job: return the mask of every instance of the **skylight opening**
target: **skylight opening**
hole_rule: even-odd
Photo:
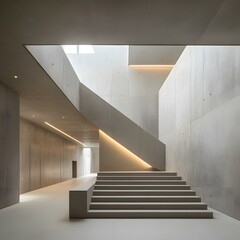
[[[77,46],[78,45],[62,45],[62,47],[65,53],[68,54],[77,54],[78,51]]]
[[[92,45],[78,45],[78,53],[81,54],[94,54],[94,50]]]
[[[95,54],[94,49],[92,45],[62,45],[62,47],[65,53],[68,54]]]

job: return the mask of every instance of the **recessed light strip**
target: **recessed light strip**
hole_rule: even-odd
[[[57,128],[47,122],[44,122],[44,123],[57,131],[70,138],[80,144],[84,146],[84,147],[88,147],[86,145],[76,139],[69,135]]]
[[[141,163],[141,165],[148,168],[152,168],[153,167],[146,162],[140,158],[132,152],[116,141],[104,132],[103,131],[99,129],[99,133],[106,138],[104,139],[106,139],[113,144],[121,151],[124,153],[128,154],[128,155],[136,160],[140,163]]]

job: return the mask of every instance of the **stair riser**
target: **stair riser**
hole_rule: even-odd
[[[207,210],[207,204],[201,202],[201,198],[196,196],[195,192],[191,190],[189,185],[173,172],[156,172],[103,172],[98,174],[97,181],[94,188],[89,211],[88,212],[88,217],[93,218],[213,218],[213,213]]]
[[[97,182],[96,180],[96,185],[184,185],[187,183],[184,181],[155,181],[147,182],[150,180],[142,181],[135,181],[127,180],[123,181],[119,180],[115,181],[99,180]]]
[[[183,185],[173,186],[169,185],[169,186],[162,185],[150,186],[145,185],[145,186],[140,185],[138,186],[127,185],[123,186],[113,185],[115,186],[108,185],[110,186],[102,185],[95,185],[94,189],[99,190],[190,190],[190,187],[188,186]]]
[[[213,213],[211,212],[204,212],[206,211],[198,212],[159,212],[161,213],[157,212],[97,212],[97,209],[96,212],[91,211],[88,213],[88,217],[91,218],[203,218],[201,219],[208,218],[213,218]]]
[[[93,196],[92,201],[93,202],[129,202],[199,202],[202,200],[199,198],[173,198],[169,197],[161,198],[146,198],[142,197],[136,198],[124,198],[118,197],[114,198],[108,197],[94,198]]]
[[[177,176],[99,176],[98,175],[97,180],[181,180],[181,177]]]
[[[109,204],[105,205],[94,205],[90,204],[90,209],[97,210],[206,210],[208,206],[204,205],[190,205],[192,204],[186,205],[180,205],[176,204],[168,205],[151,205],[151,202],[150,204],[142,205],[120,205],[122,204],[116,205],[118,204],[114,205]]]
[[[193,191],[192,191],[180,192],[182,191],[176,192],[151,192],[153,191],[145,192],[121,192],[117,191],[105,192],[104,191],[98,192],[94,191],[93,194],[93,196],[194,196],[197,194]]]

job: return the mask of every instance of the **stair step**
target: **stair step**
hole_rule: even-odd
[[[196,194],[195,191],[191,190],[114,190],[95,190],[94,188],[93,195],[94,196],[136,196],[177,196],[175,195],[182,196],[193,196]]]
[[[96,203],[92,202],[90,204],[90,209],[94,209],[103,210],[103,209],[108,210],[120,210],[125,209],[125,210],[129,209],[134,210],[141,210],[145,209],[145,210],[149,209],[154,210],[159,209],[172,210],[176,209],[180,210],[194,210],[192,209],[198,210],[202,209],[206,210],[207,208],[207,204],[203,203],[193,202],[195,203],[190,202],[186,203],[162,203],[164,202],[159,203],[151,202],[152,203],[140,202],[126,202],[128,203],[122,202],[100,202]]]
[[[197,196],[92,196],[92,202],[200,202],[201,200],[201,198]]]
[[[189,190],[190,188],[190,186],[188,185],[95,185],[94,189],[99,190],[131,190],[129,189],[136,190]]]
[[[109,176],[97,176],[97,180],[179,180],[183,179],[179,176],[147,176],[149,175],[143,176],[133,176],[129,175],[121,176],[107,175]]]
[[[91,218],[213,218],[213,212],[212,212],[208,210],[89,210],[88,213],[88,217]]]
[[[177,176],[177,173],[175,172],[157,171],[110,171],[106,172],[100,172],[99,171],[98,176],[107,176],[111,175],[118,176],[126,176],[124,175],[133,176]]]
[[[186,181],[178,180],[97,180],[96,183],[96,185],[185,185],[186,183]]]

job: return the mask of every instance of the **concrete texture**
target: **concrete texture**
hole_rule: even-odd
[[[19,97],[16,93],[0,82],[0,209],[16,203],[19,201]]]
[[[18,50],[23,43],[36,44],[78,44],[82,43],[101,44],[172,44],[218,44],[222,43],[227,44],[239,44],[239,13],[238,15],[239,4],[239,0],[203,0],[200,2],[185,0],[180,2],[177,0],[166,1],[162,0],[156,1],[152,0],[150,4],[145,0],[134,0],[128,2],[117,0],[113,2],[94,0],[90,2],[76,2],[72,0],[67,4],[63,4],[58,1],[54,0],[50,3],[36,2],[31,2],[24,0],[20,3],[11,0],[3,3],[0,15],[2,16],[1,29],[3,29],[1,43],[10,44],[20,43]],[[9,12],[13,12],[13,16],[9,16]],[[11,39],[14,33],[15,40]],[[32,19],[31,23],[28,19]]]
[[[129,150],[158,170],[164,170],[165,166],[165,148],[164,144],[142,129],[139,125],[132,121],[108,103],[79,81],[76,75],[61,46],[41,46],[28,46],[28,49],[33,55],[39,63],[41,65],[45,68],[46,73],[50,76],[55,83],[62,91],[69,100],[79,111],[85,117],[101,130],[117,141]],[[79,88],[79,95],[76,99],[80,99],[79,106],[76,103],[75,99],[72,99],[75,94],[71,95],[71,88]],[[61,69],[66,69],[59,75],[54,69],[58,64],[62,65]],[[62,84],[65,78],[67,82],[71,82],[69,86]],[[152,146],[150,150],[144,146]]]
[[[94,185],[96,182],[96,178],[93,177],[84,183],[83,183],[78,187],[70,190],[69,193],[69,217],[70,219],[87,218],[88,214],[88,209],[89,211],[92,195],[94,189]]]
[[[147,164],[136,156],[137,155],[132,154],[125,148],[118,143],[101,132],[99,132],[99,162],[100,166],[99,170],[102,171],[134,171],[147,170],[151,169],[151,166]]]
[[[173,196],[177,189],[186,185],[186,181],[170,179],[174,173],[171,173],[163,171],[129,171],[115,172],[111,171],[109,172],[102,172],[98,173],[96,182],[92,194],[90,206],[87,215],[79,213],[75,215],[79,218],[89,217],[92,218],[213,218],[213,213],[207,209],[207,203],[201,203],[201,200],[195,201],[187,200],[185,203],[184,199],[186,199],[185,192],[182,192],[182,201],[179,201],[179,195],[174,197]],[[81,202],[86,199],[86,195],[89,188],[85,189],[85,195],[84,197],[81,188],[79,192],[74,192],[75,195],[70,195],[72,199],[71,203],[79,202],[78,197],[82,196]],[[163,179],[148,179],[151,178],[161,177]],[[190,189],[188,195],[190,193],[196,195]],[[76,208],[81,205],[79,204],[73,208]],[[88,202],[84,204],[88,207]],[[191,188],[187,186],[186,190]],[[120,195],[124,192],[124,196]],[[132,195],[134,191],[135,196]],[[86,211],[84,207],[82,209]]]
[[[219,212],[214,211],[214,219],[134,219],[90,219],[69,221],[68,216],[68,199],[69,189],[76,187],[90,178],[79,178],[58,184],[21,195],[21,203],[2,210],[0,212],[0,224],[1,240],[50,240],[82,239],[86,240],[99,239],[106,240],[114,238],[117,240],[127,239],[125,240],[141,240],[145,239],[156,240],[166,240],[171,239],[188,240],[193,239],[200,240],[204,239],[209,240],[238,240],[240,233],[240,222]]]
[[[166,145],[166,170],[177,171],[191,185],[209,206],[236,218],[240,220],[240,193],[239,189],[240,177],[239,173],[240,165],[239,159],[240,155],[239,149],[240,135],[239,121],[240,115],[239,103],[240,99],[240,85],[239,81],[240,77],[240,47],[236,46],[207,46],[201,47],[187,47],[178,61],[159,93],[159,125],[160,133],[159,137]]]
[[[175,65],[178,59],[185,48],[185,46],[129,46],[129,55],[128,64],[131,65]]]
[[[169,47],[153,46],[146,47],[142,46],[138,47],[118,46],[102,46],[94,45],[94,54],[66,54],[73,68],[82,84],[83,84],[123,114],[153,136],[158,138],[158,91],[172,69],[167,68],[159,69],[152,71],[141,69],[133,69],[129,67],[129,64],[137,64],[129,62],[131,59],[131,49],[133,48],[134,56],[141,60],[143,57],[146,61],[152,53],[160,55],[160,50],[171,59],[175,55],[175,63],[185,47]],[[169,59],[165,59],[165,64],[174,64]],[[140,53],[143,52],[140,58],[138,53]]]

